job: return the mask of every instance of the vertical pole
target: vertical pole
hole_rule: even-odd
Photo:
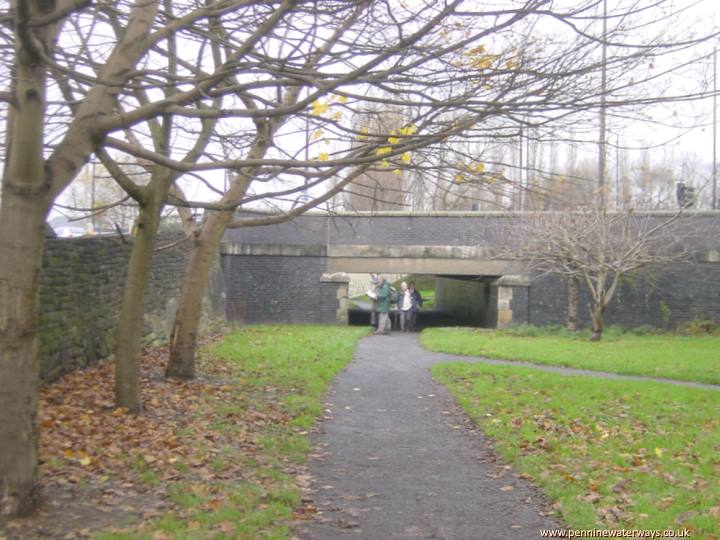
[[[91,217],[91,224],[92,230],[91,234],[95,235],[97,231],[97,227],[96,202],[96,162],[94,159],[91,163]]]
[[[306,114],[305,121],[305,162],[309,161],[310,130],[309,118]],[[309,200],[309,193],[307,187],[309,181],[308,177],[305,177],[304,182],[304,188],[302,192],[301,199],[303,204]]]
[[[620,154],[619,137],[619,133],[616,136],[616,152],[615,175],[615,203],[616,211],[620,209],[620,185],[619,181],[620,165]]]
[[[712,201],[711,208],[716,211],[717,207],[717,48],[715,48],[713,52],[713,147],[712,186]]]
[[[529,192],[530,184],[530,167],[531,163],[530,158],[530,129],[528,126],[525,142],[526,147],[525,158],[526,165],[525,168],[525,176],[524,191],[525,207],[529,210],[528,206],[529,206],[528,202],[530,191]]]
[[[519,191],[519,201],[520,211],[524,210],[523,184],[523,162],[524,164],[523,155],[523,129],[521,126],[519,134],[519,165],[518,169],[519,173],[518,175]]]
[[[603,41],[602,46],[601,77],[600,127],[599,142],[598,171],[598,191],[600,206],[605,207],[605,180],[606,158],[606,103],[607,81],[607,0],[603,0],[603,16],[602,20],[603,28],[602,37]]]

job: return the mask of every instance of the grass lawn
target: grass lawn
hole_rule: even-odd
[[[221,539],[287,539],[293,535],[288,523],[294,518],[301,518],[298,472],[306,461],[309,450],[308,430],[322,412],[322,398],[331,379],[350,361],[358,339],[369,332],[366,328],[276,325],[247,327],[228,336],[203,352],[202,376],[222,380],[221,392],[204,394],[196,411],[203,416],[200,426],[177,435],[193,441],[196,448],[207,455],[210,464],[199,474],[192,472],[192,463],[179,469],[180,478],[169,491],[175,507],[158,518],[125,531],[106,532],[93,537],[100,540],[139,539],[157,540],[206,538]]]
[[[429,350],[454,354],[526,361],[538,364],[570,367],[626,374],[641,375],[716,384],[720,384],[720,337],[715,336],[699,337],[689,337],[670,335],[635,336],[627,334],[606,339],[600,342],[590,342],[581,337],[542,335],[534,337],[514,335],[503,331],[446,328],[425,330],[420,337],[421,344]]]
[[[664,383],[605,380],[582,376],[564,376],[517,366],[446,364],[433,368],[434,376],[448,386],[468,413],[495,442],[497,451],[550,496],[564,521],[573,529],[609,528],[642,529],[691,528],[693,538],[716,539],[720,534],[720,391],[679,387]]]
[[[435,304],[435,289],[427,289],[425,290],[421,290],[419,291],[423,299],[422,309],[430,309],[434,308]]]

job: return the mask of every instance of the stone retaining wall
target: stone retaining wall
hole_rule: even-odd
[[[120,237],[87,237],[72,239],[46,239],[40,287],[40,314],[39,323],[41,380],[49,382],[70,371],[87,366],[112,354],[115,346],[115,334],[131,245],[123,243]],[[146,300],[146,313],[143,325],[143,344],[148,345],[161,342],[166,338],[173,318],[190,243],[183,242],[168,249],[157,251],[153,258]],[[224,310],[224,284],[215,284],[215,312]],[[183,237],[179,234],[163,234],[158,241],[158,246],[168,245]],[[217,272],[213,276],[214,283],[223,275]]]

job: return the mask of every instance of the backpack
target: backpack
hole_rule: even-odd
[[[398,303],[399,295],[396,289],[392,287],[390,287],[390,302],[394,304]]]

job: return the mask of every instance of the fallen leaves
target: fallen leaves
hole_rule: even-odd
[[[113,405],[114,364],[104,363],[69,374],[60,380],[41,389],[39,404],[41,485],[49,501],[32,520],[9,522],[21,537],[50,536],[54,538],[87,538],[93,531],[124,522],[131,515],[141,518],[138,523],[150,523],[171,508],[180,518],[186,510],[177,507],[171,496],[175,486],[182,485],[182,490],[192,493],[208,511],[217,512],[232,504],[219,492],[222,481],[238,482],[245,478],[247,458],[262,463],[264,458],[255,455],[259,450],[257,440],[261,431],[278,425],[287,426],[290,417],[275,408],[271,399],[258,410],[249,407],[238,379],[233,379],[228,367],[220,361],[204,366],[202,378],[192,381],[167,380],[163,374],[168,355],[165,347],[144,350],[141,360],[141,388],[144,413],[135,415]],[[213,525],[216,532],[232,536],[236,525],[228,521]],[[170,539],[174,536],[166,531],[149,529],[146,534],[156,540]],[[189,519],[188,528],[201,528],[200,521]],[[259,391],[272,397],[267,388]]]
[[[104,363],[87,370],[75,372],[41,390],[40,421],[45,428],[41,434],[40,457],[46,482],[63,482],[76,483],[80,480],[108,476],[116,480],[134,483],[138,481],[138,476],[150,468],[159,478],[168,480],[177,477],[176,463],[183,462],[193,467],[203,467],[207,461],[196,449],[179,439],[177,433],[183,431],[191,433],[204,431],[207,414],[202,411],[205,388],[213,385],[205,381],[177,382],[161,377],[166,355],[165,349],[157,348],[145,351],[143,355],[141,382],[144,410],[142,415],[132,415],[116,407],[107,397],[113,395],[113,364]],[[228,391],[224,397],[232,403],[233,395]],[[222,393],[215,387],[212,394]]]
[[[587,524],[609,529],[686,527],[702,538],[715,536],[720,519],[720,501],[717,481],[720,465],[716,418],[717,400],[682,392],[658,395],[638,391],[644,386],[575,380],[571,383],[553,375],[523,374],[516,370],[486,366],[452,365],[432,372],[450,387],[488,436],[532,474],[532,480],[558,495],[554,509],[565,517],[581,507],[587,518]]]

